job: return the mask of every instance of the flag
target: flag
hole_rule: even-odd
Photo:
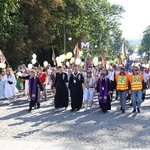
[[[78,57],[79,58],[80,58],[79,54],[80,50],[79,51],[78,43],[77,43],[73,51],[74,55],[74,63]]]
[[[119,64],[120,64],[124,63],[122,61],[125,59],[127,62],[127,56],[125,46],[125,40],[123,38],[123,42],[119,50]]]
[[[92,64],[92,63],[90,58],[86,58],[85,63],[85,68],[84,66],[85,70],[88,70],[90,66],[91,68]]]
[[[104,54],[105,51],[104,50],[104,45],[102,45],[102,50],[101,52],[102,64],[104,68],[106,64],[105,52]]]
[[[52,46],[52,58],[54,65],[56,65],[56,61],[54,49]]]
[[[0,49],[0,63],[5,63],[6,59],[4,55]]]

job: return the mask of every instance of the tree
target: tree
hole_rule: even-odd
[[[121,15],[124,11],[124,9],[119,5],[111,5],[108,1],[104,0],[98,1],[100,0],[89,0],[91,1],[84,0],[83,3],[85,3],[84,8],[83,19],[84,17],[81,27],[82,25],[82,31],[86,31],[85,32],[83,35],[85,34],[88,38],[93,44],[95,42],[99,44],[95,51],[94,56],[95,54],[99,57],[102,45],[104,45],[106,50],[106,55],[107,59],[110,59],[110,57],[108,56],[113,56],[111,59],[114,57],[117,57],[117,55],[119,48],[121,44],[122,38],[121,39],[122,32],[119,28]],[[94,45],[92,45],[91,50],[93,46]]]
[[[64,9],[59,9],[59,10],[55,12],[55,16],[59,18],[62,22],[54,28],[55,34],[53,35],[57,35],[57,38],[52,42],[56,45],[58,43],[60,49],[63,49],[63,29],[64,23],[66,27],[66,31],[67,35],[72,36],[74,41],[71,42],[75,45],[77,41],[78,43],[84,37],[85,37],[92,43],[101,43],[99,44],[105,43],[107,47],[108,44],[109,46],[110,41],[112,38],[121,40],[121,30],[119,30],[119,26],[120,22],[119,23],[119,18],[121,18],[121,13],[124,11],[122,7],[118,5],[112,5],[105,0],[100,1],[98,0],[79,0],[73,1],[69,0],[65,0],[66,5],[65,5]],[[91,49],[93,46],[92,44]]]
[[[150,26],[148,26],[143,33],[143,37],[141,43],[140,50],[139,48],[140,53],[141,53],[145,52],[149,54],[150,48]]]
[[[49,52],[53,45],[58,54],[64,53],[64,47],[66,48],[66,52],[68,51],[72,51],[77,42],[80,43],[82,38],[85,37],[92,43],[98,43],[99,48],[95,49],[93,55],[100,55],[100,50],[103,43],[107,49],[107,53],[108,59],[113,49],[113,51],[117,53],[118,47],[122,44],[118,43],[121,42],[121,31],[119,28],[121,15],[124,11],[122,7],[118,5],[112,5],[106,0],[19,0],[13,1],[15,0],[1,1],[1,8],[0,13],[2,20],[2,25],[0,26],[1,40],[1,49],[5,50],[7,56],[10,61],[19,62],[17,63],[25,62],[29,62],[33,53],[39,54],[41,55],[43,51]],[[72,41],[67,40],[68,37],[72,37]]]
[[[61,0],[52,0],[54,1],[48,0],[21,0],[20,3],[20,11],[19,9],[20,14],[19,19],[20,17],[20,21],[28,27],[26,36],[23,38],[25,46],[24,52],[25,51],[24,59],[26,59],[34,53],[37,53],[44,49],[48,47],[50,43],[54,40],[54,35],[51,33],[52,31],[53,26],[57,23],[58,23],[56,18],[54,17],[52,12],[56,10],[59,7],[63,7],[63,1]]]
[[[0,49],[2,49],[4,54],[7,56],[7,59],[11,59],[12,57],[15,61],[16,59],[17,58],[21,56],[19,55],[18,57],[20,50],[16,48],[16,47],[22,43],[22,40],[26,32],[27,27],[19,21],[18,14],[19,13],[18,10],[19,9],[18,0],[14,1],[15,0],[0,0],[0,23],[1,21],[0,28]],[[15,48],[15,52],[14,50]]]

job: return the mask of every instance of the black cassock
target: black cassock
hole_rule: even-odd
[[[82,74],[80,73],[72,73],[70,77],[69,84],[70,93],[71,99],[71,106],[72,110],[76,110],[75,109],[79,110],[82,106],[83,98],[83,90],[82,83],[84,83],[84,78]]]
[[[68,82],[68,78],[66,73],[62,72],[64,73],[58,73],[57,72],[55,81],[54,86],[56,88],[55,99],[54,97],[55,108],[59,108],[63,107],[67,108],[68,106],[69,99],[68,96],[68,90],[66,84]]]

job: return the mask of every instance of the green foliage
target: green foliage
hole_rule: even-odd
[[[11,61],[12,60],[11,58],[18,60],[17,58],[20,57],[20,52],[18,51],[14,51],[22,42],[23,39],[26,34],[26,31],[27,27],[19,21],[19,13],[18,8],[19,10],[19,5],[18,0],[14,1],[15,0],[1,0],[0,3],[0,23],[1,21],[0,28],[0,49],[2,49],[5,55],[6,57],[7,55],[7,59]]]
[[[143,33],[143,36],[140,48],[140,52],[143,53],[144,52],[149,53],[150,51],[150,27],[149,25]]]
[[[91,50],[92,58],[95,54],[100,57],[100,53],[102,44],[107,48],[106,55],[107,58],[115,59],[117,57],[117,53],[122,41],[121,36],[122,34],[119,28],[121,15],[125,11],[122,7],[118,5],[112,5],[106,0],[0,0],[0,21],[2,22],[0,26],[0,44],[1,48],[8,59],[12,63],[17,62],[19,63],[24,62],[28,63],[31,59],[32,53],[42,54],[42,51],[50,51],[52,44],[59,55],[64,52],[64,46],[66,47],[66,51],[72,51],[74,47],[77,42],[80,44],[82,38],[86,37],[90,41],[91,45]],[[72,37],[72,41],[68,41],[68,37]],[[98,47],[96,48],[92,47],[96,43]]]

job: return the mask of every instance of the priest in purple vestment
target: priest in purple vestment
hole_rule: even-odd
[[[33,106],[34,108],[37,104],[37,108],[40,108],[40,103],[41,102],[37,101],[38,97],[38,88],[39,86],[42,92],[43,90],[43,88],[41,82],[40,83],[38,76],[37,78],[35,70],[31,70],[31,74],[27,76],[23,77],[18,77],[20,78],[29,80],[29,90],[30,100],[29,107],[28,111],[31,112]]]
[[[107,78],[104,77],[106,76],[105,73],[101,73],[100,77],[97,84],[97,91],[99,94],[98,98],[100,107],[105,114],[107,111],[107,110],[111,110],[110,94],[112,92],[110,84],[110,80]]]

